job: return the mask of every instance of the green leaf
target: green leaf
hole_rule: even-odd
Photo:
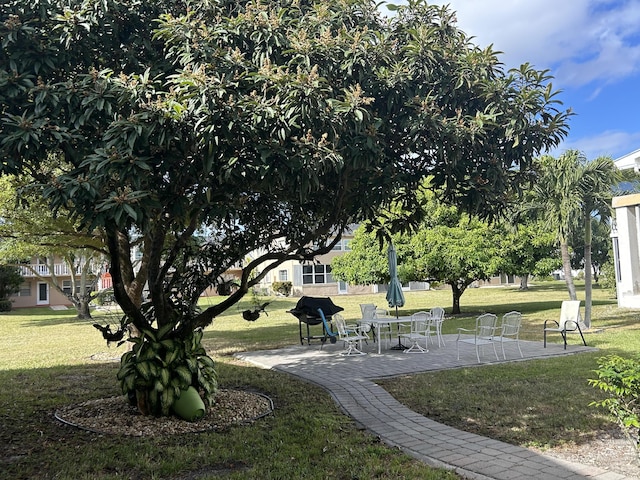
[[[136,369],[139,374],[146,380],[150,380],[152,376],[151,365],[149,362],[140,362],[136,364]]]

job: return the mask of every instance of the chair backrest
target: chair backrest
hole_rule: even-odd
[[[361,311],[363,320],[366,320],[375,318],[376,306],[373,304],[360,304]]]
[[[477,317],[476,322],[476,337],[491,337],[495,335],[495,330],[497,321],[497,317],[495,314],[487,313]]]
[[[502,318],[501,329],[501,336],[507,336],[516,337],[519,335],[519,331],[522,321],[522,314],[516,311],[512,311],[504,314]]]
[[[425,311],[420,311],[411,315],[411,333],[419,333],[423,334],[429,329],[429,325],[430,317],[429,313]]]
[[[376,307],[374,314],[376,319],[377,318],[382,318],[389,317],[389,313],[387,309],[377,308]]]
[[[339,314],[335,314],[332,316],[332,320],[336,327],[336,329],[340,338],[345,337],[348,335],[346,326],[346,322],[344,318]]]
[[[580,307],[581,301],[577,300],[573,301],[563,301],[562,303],[560,317],[558,324],[560,330],[569,331],[577,330],[579,323],[577,323],[581,320],[580,313]]]
[[[439,322],[443,321],[444,319],[445,310],[441,307],[435,307],[430,310],[430,313],[432,321]]]

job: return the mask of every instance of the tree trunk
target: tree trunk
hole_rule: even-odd
[[[79,295],[76,302],[74,302],[77,310],[77,319],[88,319],[92,318],[89,306],[90,304],[91,297],[87,295],[82,295],[84,296]]]
[[[460,298],[464,290],[459,288],[458,283],[450,283],[452,290],[452,314],[460,314]]]
[[[520,285],[519,290],[528,290],[528,282],[529,274],[523,274],[520,278]]]
[[[560,246],[564,274],[565,278],[565,282],[567,286],[569,294],[570,300],[577,300],[577,296],[575,286],[573,280],[568,245],[565,241],[561,241]]]
[[[592,269],[591,254],[592,246],[591,244],[592,240],[591,217],[588,211],[584,219],[585,234],[584,243],[584,264],[585,286],[585,308],[584,323],[586,328],[590,328],[591,324],[592,296]]]

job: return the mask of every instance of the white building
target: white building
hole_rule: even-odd
[[[616,277],[617,298],[619,307],[634,308],[640,308],[640,194],[633,194],[613,198],[612,203],[614,210],[614,222],[611,235],[613,244],[614,261]],[[620,170],[633,169],[640,172],[640,150],[637,150],[614,161],[616,165]]]

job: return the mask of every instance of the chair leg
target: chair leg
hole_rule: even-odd
[[[521,358],[523,358],[523,353],[519,344],[519,340],[517,339],[514,340],[517,346]],[[504,360],[508,360],[507,359],[504,346],[504,342],[502,341],[500,341]]]
[[[581,330],[580,326],[578,324],[578,330],[582,339],[584,347],[585,346],[587,346],[585,339]]]
[[[404,350],[403,352],[406,353],[424,353],[428,352],[427,346],[428,338],[428,336],[425,340],[425,347],[422,347],[419,343],[419,339],[410,339],[412,340],[412,344],[410,348]]]
[[[344,340],[347,351],[342,353],[341,355],[345,356],[356,355],[366,355],[366,353],[361,351],[361,340],[359,340],[360,344],[360,350],[356,344],[356,340]]]

